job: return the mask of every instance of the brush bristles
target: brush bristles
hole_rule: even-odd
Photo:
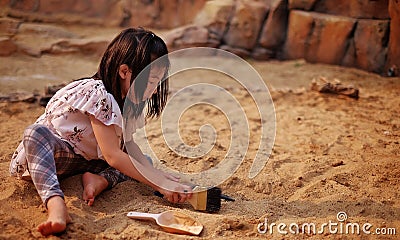
[[[207,197],[206,212],[210,212],[210,213],[219,211],[221,207],[221,193],[222,193],[221,189],[217,187],[214,187],[207,190]]]

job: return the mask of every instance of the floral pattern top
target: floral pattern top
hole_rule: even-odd
[[[101,80],[87,79],[74,81],[58,91],[51,99],[46,107],[45,113],[37,119],[36,123],[46,125],[55,135],[66,141],[73,147],[75,152],[81,155],[87,160],[96,159],[104,159],[94,135],[90,121],[89,114],[94,116],[98,120],[108,126],[113,125],[118,137],[122,138],[122,114],[116,101],[112,95],[106,91],[104,84]],[[140,128],[144,126],[144,113],[136,120],[134,128]]]

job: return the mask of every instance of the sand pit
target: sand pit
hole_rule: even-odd
[[[135,221],[126,217],[126,212],[135,211],[158,213],[167,210],[181,211],[193,217],[205,226],[199,238],[210,239],[243,239],[290,238],[331,239],[344,238],[375,239],[378,228],[383,239],[396,239],[400,232],[400,78],[383,78],[377,75],[353,69],[294,61],[252,62],[270,88],[276,112],[277,126],[276,137],[271,156],[261,173],[253,179],[248,178],[248,172],[258,147],[260,121],[251,98],[243,89],[227,84],[226,88],[238,99],[248,115],[250,131],[250,146],[244,161],[235,174],[220,185],[224,193],[235,198],[235,202],[224,202],[219,213],[210,214],[193,211],[189,204],[173,205],[155,196],[152,190],[134,181],[125,182],[99,196],[92,207],[87,206],[82,199],[81,175],[75,176],[61,182],[73,222],[59,238],[66,239],[192,239],[198,238],[167,233],[154,223]],[[40,237],[35,227],[46,219],[47,214],[32,183],[9,178],[8,170],[10,157],[20,140],[24,128],[30,124],[45,110],[36,104],[22,103],[0,103],[0,206],[0,239],[34,239]],[[212,123],[218,132],[215,148],[206,156],[195,160],[180,157],[166,147],[158,129],[159,121],[150,121],[147,128],[153,133],[148,136],[156,152],[168,167],[187,172],[195,172],[215,166],[224,156],[229,145],[230,132],[225,129],[226,121],[217,109],[199,106],[195,113],[182,115],[183,140],[192,146],[198,143],[198,127],[207,122]],[[45,56],[39,59],[16,56],[9,58],[10,64],[2,69],[1,76],[27,77],[27,70],[13,71],[25,60],[37,75],[45,69],[53,69],[52,75],[60,82],[92,74],[97,64],[97,58],[82,59],[77,55]],[[338,78],[345,84],[351,84],[359,88],[361,97],[357,100],[332,94],[323,94],[310,89],[311,80],[320,76],[330,79]],[[327,223],[357,223],[360,227],[369,222],[371,235],[359,231],[360,235],[342,232],[332,233],[328,227],[320,228]],[[279,233],[276,225],[283,223],[287,226],[295,224],[314,223],[317,229],[315,234],[300,229],[298,234],[289,233],[289,226],[284,229],[288,234]],[[194,82],[198,81],[199,74],[188,75],[184,78]],[[12,91],[25,88],[11,84],[6,91]],[[180,85],[171,83],[171,91],[177,91]],[[271,234],[270,230],[271,222],[276,224]],[[71,70],[78,61],[81,67]],[[58,66],[63,70],[54,73]],[[269,228],[263,233],[266,222]],[[208,78],[206,74],[199,77],[203,79]],[[10,63],[20,61],[18,66]],[[42,86],[37,86],[38,91],[42,91]],[[397,235],[392,235],[395,228]],[[214,77],[216,82],[221,80]]]

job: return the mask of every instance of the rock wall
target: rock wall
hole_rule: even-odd
[[[202,8],[207,0],[0,0],[0,7],[2,14],[28,21],[53,22],[89,24],[94,24],[108,26],[138,26],[160,28],[171,28],[190,23],[196,15]]]
[[[170,50],[200,46],[216,47],[230,51],[243,57],[249,57],[260,60],[274,59],[291,59],[304,58],[306,61],[340,65],[357,68],[386,75],[398,75],[400,64],[400,0],[239,0],[85,0],[0,0],[0,14],[9,18],[0,18],[0,55],[9,55],[16,51],[16,41],[13,35],[21,22],[31,21],[94,24],[105,26],[140,26],[172,29],[164,36]],[[44,52],[54,48],[63,51],[65,43],[59,43],[44,47]],[[87,43],[71,43],[81,46]],[[107,44],[102,42],[97,45],[103,46]],[[95,47],[89,47],[87,51]]]
[[[202,39],[197,38],[195,46],[206,46],[219,47],[244,57],[250,57],[261,60],[273,58],[284,59],[292,59],[303,58],[310,62],[316,62],[353,67],[386,75],[393,70],[397,73],[400,62],[400,0],[357,0],[352,1],[344,0],[273,0],[269,1],[243,0],[226,0],[220,1],[214,0],[206,3],[203,9],[191,25],[174,30],[166,37],[171,49],[189,47],[194,40],[186,33],[195,29],[202,32]],[[204,37],[208,31],[208,38]],[[197,34],[191,34],[194,38]]]

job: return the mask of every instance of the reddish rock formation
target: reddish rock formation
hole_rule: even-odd
[[[357,26],[354,37],[355,55],[356,55],[355,62],[355,67],[374,72],[379,73],[383,71],[384,66],[387,53],[387,49],[389,25],[389,20],[359,20]]]
[[[347,66],[357,67],[365,70],[377,72],[382,72],[386,57],[389,20],[357,20],[353,18],[342,17],[324,14],[294,10],[292,10],[289,17],[288,34],[286,41],[285,52],[285,57],[289,59],[303,58],[311,62],[319,62],[331,64],[341,64]]]
[[[314,5],[317,0],[289,0],[288,3],[288,7],[290,10],[295,9],[309,11],[313,9]]]
[[[218,39],[221,39],[226,30],[228,24],[233,14],[233,10],[235,9],[235,4],[234,0],[211,0],[206,3],[204,7],[199,13],[194,20],[194,24],[197,25],[206,27],[210,32],[216,35]]]
[[[216,47],[219,45],[219,41],[216,39],[214,39],[207,28],[195,25],[187,25],[189,26],[184,26],[180,28],[175,29],[167,33],[164,40],[166,41],[169,50],[172,51],[177,50],[182,48],[193,47]]]
[[[10,18],[0,18],[0,36],[12,36],[16,34],[19,26],[21,23],[21,21]]]
[[[288,8],[291,10],[300,10],[311,11],[354,18],[361,19],[389,19],[388,8],[388,4],[389,0],[327,0],[288,0]]]
[[[230,21],[228,29],[226,33],[223,37],[223,41],[228,45],[234,48],[241,48],[249,50],[256,46],[258,36],[262,26],[264,20],[268,11],[268,7],[265,2],[251,1],[246,1],[242,0],[236,2],[236,6],[235,10],[234,15]]]
[[[122,0],[89,0],[85,1],[67,0],[21,0],[17,1],[1,1],[0,6],[5,12],[9,16],[21,18],[25,20],[32,21],[38,20],[44,22],[82,23],[87,24],[94,24],[110,26],[140,26],[160,28],[171,28],[190,23],[205,4],[206,0],[187,1],[177,0],[144,0],[140,1]]]
[[[389,75],[398,76],[400,75],[400,0],[389,0],[389,11],[391,19],[390,30],[390,36],[388,50],[388,55],[385,70],[386,73],[389,73]]]
[[[400,0],[269,0],[134,0],[89,0],[85,1],[69,0],[24,0],[14,1],[0,0],[0,15],[5,17],[0,18],[0,55],[5,56],[18,52],[40,57],[42,53],[61,53],[80,52],[99,54],[110,39],[80,39],[62,28],[40,24],[26,24],[27,21],[41,22],[94,24],[108,26],[141,26],[153,28],[176,28],[166,34],[165,38],[170,50],[199,46],[218,47],[245,57],[250,57],[261,60],[273,58],[286,59],[304,58],[308,61],[343,65],[380,73],[399,74],[400,62]],[[36,37],[35,46],[28,40],[32,37]]]
[[[292,59],[304,58],[306,55],[308,43],[308,39],[314,23],[313,17],[310,13],[302,11],[291,11],[289,17],[288,30],[285,49],[285,58]]]
[[[285,40],[286,36],[287,23],[288,17],[287,0],[280,0],[275,2],[274,2],[269,13],[267,20],[260,34],[260,38],[259,43],[263,48],[278,50],[283,44]]]
[[[13,41],[8,37],[0,37],[0,56],[8,56],[12,54],[17,51],[17,47]]]
[[[311,62],[318,62],[330,64],[340,64],[345,54],[349,38],[356,21],[352,18],[340,17],[331,15],[315,13],[310,13],[314,18],[314,23],[313,27],[309,33],[310,33],[306,46],[307,47],[305,59]]]
[[[361,19],[389,19],[388,8],[388,0],[334,0],[335,1],[329,0],[321,1],[315,1],[313,8],[311,10],[313,11],[335,15],[344,16]]]

